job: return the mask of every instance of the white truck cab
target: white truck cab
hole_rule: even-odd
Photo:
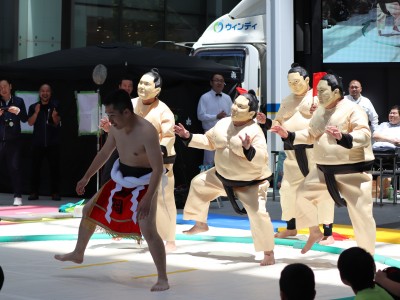
[[[265,21],[265,15],[254,16],[245,18],[233,19],[227,14],[210,24],[198,41],[192,45],[193,49],[191,54],[205,60],[209,60],[226,65],[239,67],[242,71],[241,77],[242,81],[241,85],[245,90],[253,89],[263,104],[266,102],[266,90],[265,92],[266,80],[265,75],[266,44],[264,27]],[[231,75],[236,77],[236,74]]]

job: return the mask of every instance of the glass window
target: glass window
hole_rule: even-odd
[[[222,0],[216,1],[192,0],[188,1],[174,0],[113,0],[81,0],[73,5],[73,20],[72,47],[81,47],[103,43],[122,42],[151,47],[158,41],[167,40],[178,42],[192,42],[196,41],[208,25],[206,18],[211,16],[210,12],[219,14],[226,13],[237,4],[240,0]]]
[[[124,8],[122,17],[121,36],[121,42],[127,42],[132,43],[140,46],[144,46],[151,47],[157,41],[163,39],[163,24],[161,21],[163,18],[163,13],[160,11],[146,11],[144,14],[143,10],[128,9]]]
[[[244,50],[204,50],[202,51],[198,51],[195,56],[205,60],[212,61],[222,64],[230,66],[238,67],[244,70],[245,65],[245,59],[246,55]]]

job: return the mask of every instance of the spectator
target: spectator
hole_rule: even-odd
[[[125,76],[123,77],[122,77],[118,86],[118,88],[124,90],[128,93],[130,97],[132,97],[133,87],[133,79],[129,76]]]
[[[372,255],[362,248],[357,247],[353,247],[343,251],[340,255],[337,264],[341,279],[344,284],[351,287],[355,295],[355,300],[366,300],[370,299],[372,300],[376,299],[383,300],[393,300],[389,293],[377,284],[375,283],[374,279],[376,268]]]
[[[367,113],[370,127],[372,133],[375,131],[378,125],[378,114],[377,114],[373,105],[369,99],[361,95],[362,89],[361,83],[357,80],[352,80],[349,85],[349,94],[351,95],[346,95],[345,98],[350,100],[360,105],[364,110]]]
[[[225,85],[225,81],[223,76],[219,74],[214,74],[210,80],[211,90],[201,96],[198,104],[197,111],[197,115],[198,119],[202,122],[202,126],[204,131],[205,132],[212,128],[219,120],[225,117],[230,116],[231,112],[232,101],[230,97],[226,94],[222,92]],[[203,165],[206,166],[214,165],[214,151],[204,150],[204,154]]]
[[[13,206],[22,206],[22,175],[20,163],[21,149],[21,122],[27,122],[27,114],[25,105],[23,99],[15,96],[11,95],[12,86],[9,80],[4,79],[0,81],[0,94],[1,98],[0,113],[0,161],[2,161],[2,165],[7,167],[9,176],[11,180],[13,189],[14,197]]]
[[[400,299],[400,269],[395,267],[389,267],[383,270],[378,270],[376,274],[375,275],[375,282],[378,284],[394,297],[395,300],[396,300]]]
[[[39,200],[40,178],[40,173],[43,160],[47,160],[50,172],[51,190],[51,194],[52,200],[60,201],[61,199],[59,194],[60,190],[59,186],[60,178],[60,138],[61,118],[59,112],[59,104],[52,96],[52,90],[49,84],[43,84],[39,90],[39,102],[30,105],[28,112],[28,125],[33,126],[32,149],[31,180],[31,193],[27,200]]]
[[[282,270],[279,282],[281,299],[284,300],[297,300],[295,299],[310,300],[315,299],[316,294],[315,285],[315,279],[314,274],[311,268],[304,264],[298,263],[294,263],[289,265],[288,265]]]
[[[0,265],[0,289],[1,291],[4,281],[4,273],[2,268]]]
[[[389,122],[384,122],[379,125],[373,135],[374,142],[373,146],[373,150],[378,151],[383,151],[395,149],[396,147],[400,147],[400,105],[396,105],[391,108],[388,118]]]

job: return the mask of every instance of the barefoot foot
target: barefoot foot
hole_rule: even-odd
[[[168,280],[161,280],[159,279],[156,284],[152,286],[151,291],[161,291],[168,290],[170,288],[169,285]]]
[[[176,241],[166,241],[165,248],[166,253],[170,253],[175,251],[177,248],[175,242]]]
[[[286,229],[286,230],[279,232],[275,233],[274,237],[277,238],[286,238],[290,236],[296,236],[297,234],[297,230],[295,229]]]
[[[334,243],[335,241],[333,237],[334,236],[324,236],[320,242],[318,243],[321,245],[329,245]]]
[[[75,252],[71,252],[63,255],[57,254],[54,257],[54,258],[60,261],[70,261],[75,263],[80,264],[83,262],[83,255],[76,254]]]
[[[317,227],[312,229],[310,227],[310,232],[309,237],[304,247],[302,248],[301,253],[304,254],[309,251],[312,247],[314,243],[317,243],[322,240],[323,236],[323,233],[319,230],[318,225]]]
[[[207,223],[197,222],[196,223],[191,229],[184,231],[183,232],[183,233],[188,235],[192,235],[208,231],[209,229]]]
[[[274,252],[272,251],[264,251],[264,257],[262,261],[260,262],[260,266],[264,266],[271,265],[275,264]]]

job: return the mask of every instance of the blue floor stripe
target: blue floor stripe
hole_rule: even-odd
[[[235,229],[250,230],[250,226],[249,221],[247,216],[231,216],[227,215],[215,214],[210,213],[208,216],[208,225],[219,228],[230,228]],[[279,227],[286,227],[286,222],[281,220],[277,221],[278,220],[272,220],[273,225],[275,233]],[[196,222],[192,221],[183,220],[182,214],[177,214],[177,224],[193,224]]]

